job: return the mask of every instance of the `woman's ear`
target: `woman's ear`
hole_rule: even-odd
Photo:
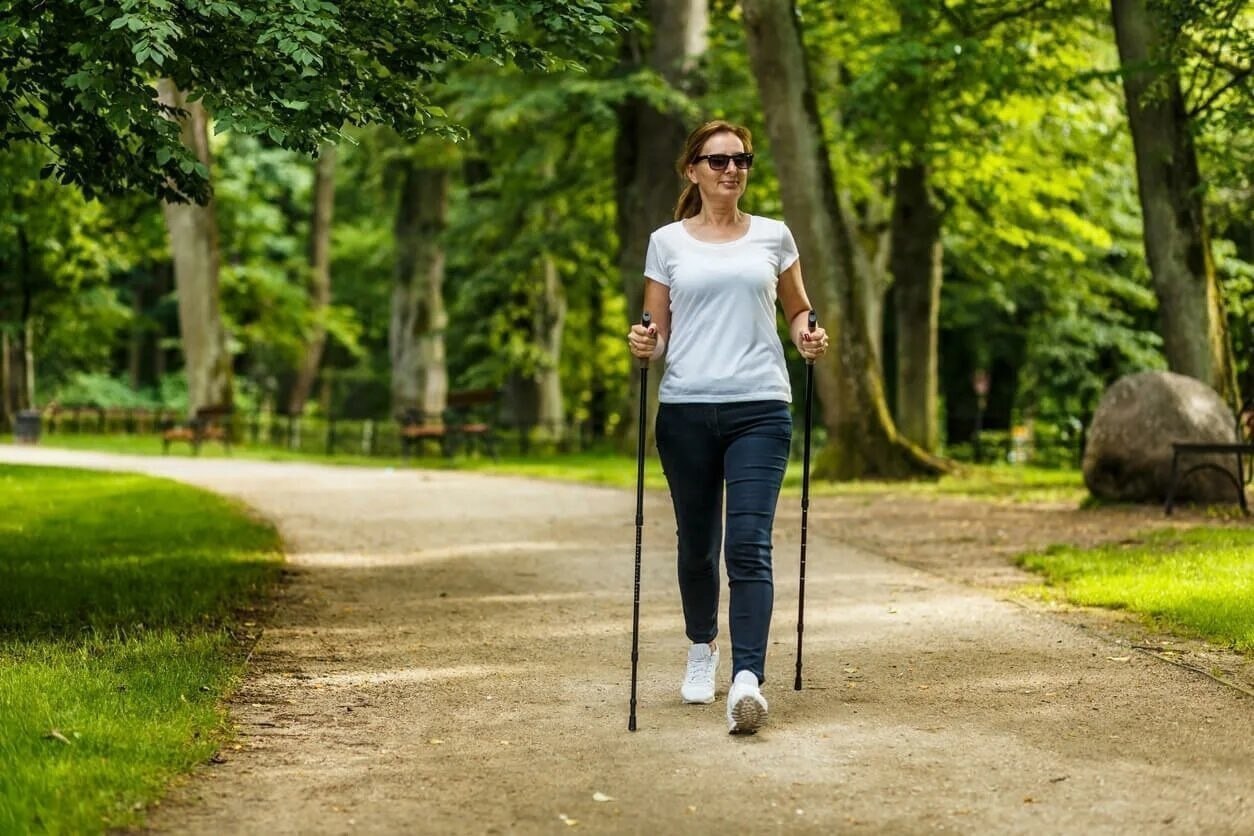
[[[694,184],[698,184],[698,180],[695,174],[695,168],[693,165],[689,164],[685,169],[686,176],[689,181]]]

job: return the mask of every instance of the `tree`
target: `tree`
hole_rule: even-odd
[[[208,199],[208,171],[179,140],[179,129],[168,120],[168,106],[155,98],[151,80],[165,76],[214,115],[216,130],[268,135],[275,143],[312,155],[323,142],[337,140],[344,125],[383,124],[411,137],[433,130],[455,132],[427,94],[454,63],[475,58],[530,67],[561,68],[573,57],[597,55],[599,40],[616,26],[596,0],[466,0],[456,3],[413,3],[402,0],[274,0],[263,4],[238,2],[186,3],[173,0],[95,0],[78,3],[36,3],[29,0],[0,0],[0,112],[0,150],[15,141],[38,141],[53,154],[44,172],[82,187],[86,195],[137,189],[170,200]]]
[[[395,217],[396,262],[392,296],[389,352],[391,360],[392,408],[396,416],[411,410],[431,420],[439,420],[447,401],[448,377],[445,356],[445,331],[448,321],[444,300],[445,259],[442,237],[447,224],[450,172],[448,167],[424,165],[409,157],[403,157],[397,164],[400,186],[400,195]]]
[[[896,376],[895,418],[904,436],[926,450],[935,451],[939,443],[938,401],[939,393],[939,319],[941,295],[943,249],[941,239],[942,211],[932,193],[929,166],[926,162],[917,161],[898,167],[894,180],[894,195],[891,226],[890,267],[893,278],[892,295],[894,310]]]
[[[334,207],[336,155],[335,146],[327,144],[321,148],[315,167],[309,242],[311,329],[289,398],[288,413],[292,415],[302,414],[320,367],[327,339],[327,317],[331,301],[331,230]]]
[[[1204,191],[1193,136],[1192,111],[1188,108],[1176,65],[1168,59],[1171,24],[1164,11],[1166,4],[1151,4],[1143,0],[1111,0],[1112,15],[1121,64],[1129,126],[1135,150],[1146,254],[1159,304],[1160,327],[1169,368],[1205,382],[1230,401],[1235,391],[1236,381],[1221,291],[1218,283],[1204,205]]]
[[[189,388],[189,409],[193,412],[200,407],[233,405],[232,364],[220,311],[219,284],[220,258],[218,228],[213,200],[200,204],[189,201],[163,200],[162,207],[169,233],[179,305],[180,336]],[[183,144],[194,153],[198,164],[208,171],[212,164],[208,130],[209,116],[200,101],[189,102],[171,79],[164,79],[159,84],[160,98],[170,114],[186,114],[179,118]]]
[[[829,162],[793,0],[748,0],[743,4],[750,59],[759,88],[769,138],[778,169],[785,216],[796,237],[811,292],[825,327],[832,336],[833,351],[815,367],[828,441],[814,464],[816,477],[842,479],[876,476],[891,478],[937,474],[948,468],[945,463],[900,437],[890,416],[884,394],[877,352],[868,329],[866,299],[873,271],[855,236],[849,207],[840,200],[836,179]]]
[[[88,194],[142,189],[170,203],[210,201],[210,168],[196,136],[207,132],[208,113],[213,115],[216,132],[264,133],[277,145],[313,153],[321,143],[335,140],[345,125],[384,124],[411,138],[425,132],[458,133],[428,97],[428,90],[453,64],[476,58],[531,67],[561,67],[570,62],[555,55],[595,54],[597,37],[615,27],[596,0],[469,0],[451,5],[359,0],[343,7],[327,0],[280,0],[259,6],[231,1],[188,5],[170,0],[104,0],[67,6],[0,0],[0,71],[0,107],[14,117],[0,121],[0,149],[15,141],[42,141],[54,156],[43,172],[79,186]],[[167,209],[178,279],[192,406],[230,401],[230,360],[218,311],[216,238],[211,214]],[[156,98],[150,81],[163,76],[169,88]]]
[[[134,242],[113,233],[105,206],[84,200],[79,192],[37,178],[38,169],[48,160],[46,149],[24,142],[0,152],[0,417],[48,402],[65,372],[73,365],[98,367],[108,363],[110,341],[126,324],[127,312],[118,299],[117,289],[108,283],[112,273],[126,273],[138,259]]]

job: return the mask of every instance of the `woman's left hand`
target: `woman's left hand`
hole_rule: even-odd
[[[816,327],[814,331],[801,330],[796,345],[803,358],[811,363],[826,353],[829,343],[827,332],[822,327]]]

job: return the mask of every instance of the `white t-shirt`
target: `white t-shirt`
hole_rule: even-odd
[[[776,327],[777,278],[799,258],[794,238],[784,222],[751,215],[748,233],[733,242],[709,243],[695,239],[679,220],[655,230],[650,238],[643,275],[669,287],[671,326],[659,396],[661,403],[715,403],[762,400],[792,401],[782,345]]]

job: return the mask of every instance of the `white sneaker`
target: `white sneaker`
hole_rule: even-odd
[[[719,652],[711,649],[708,643],[697,643],[690,646],[685,676],[681,688],[683,702],[691,704],[709,704],[715,701],[715,680],[719,659]]]
[[[767,702],[761,693],[757,677],[750,671],[742,669],[735,677],[728,693],[727,710],[729,734],[754,734],[766,719],[768,711]]]

